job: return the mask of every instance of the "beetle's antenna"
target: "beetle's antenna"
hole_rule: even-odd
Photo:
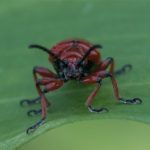
[[[78,66],[80,66],[82,63],[88,56],[91,52],[93,50],[97,48],[102,48],[102,46],[100,45],[94,45],[90,48],[89,49],[85,54],[82,59],[78,62]]]
[[[58,57],[48,49],[42,46],[38,45],[30,45],[29,48],[37,48],[42,50],[46,52],[52,56],[56,58]]]

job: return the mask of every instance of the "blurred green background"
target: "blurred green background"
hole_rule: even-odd
[[[150,11],[150,1],[148,0],[67,0],[14,0],[10,1],[6,0],[0,0],[0,79],[1,83],[0,92],[0,149],[13,149],[30,140],[50,129],[54,128],[66,123],[84,120],[111,118],[138,120],[146,123],[150,123],[150,100],[149,95],[150,79],[149,75],[150,71],[149,63],[150,64],[149,54],[150,42],[150,21],[149,17]],[[131,63],[134,67],[133,71],[126,75],[117,78],[121,93],[125,97],[141,97],[144,102],[141,106],[130,106],[120,105],[115,102],[112,91],[112,87],[110,81],[104,81],[103,87],[95,99],[95,105],[107,107],[111,112],[102,115],[94,114],[90,114],[84,106],[85,101],[94,86],[84,86],[78,83],[73,82],[69,83],[57,91],[46,95],[53,105],[49,111],[47,122],[32,135],[28,137],[25,133],[26,128],[36,122],[41,116],[37,116],[32,118],[27,117],[26,112],[30,109],[39,108],[39,105],[29,108],[22,108],[18,105],[20,100],[26,98],[33,98],[37,96],[32,76],[32,66],[39,65],[53,69],[48,62],[47,55],[42,52],[27,49],[28,45],[35,43],[43,45],[49,48],[58,42],[73,37],[82,38],[90,41],[93,43],[101,43],[105,48],[101,51],[103,59],[110,56],[115,58],[116,62],[116,67],[118,68],[127,63]]]

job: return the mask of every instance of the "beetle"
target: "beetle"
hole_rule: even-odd
[[[114,64],[114,60],[111,56],[104,60],[102,60],[100,51],[98,51],[102,49],[102,46],[98,44],[94,45],[89,42],[85,40],[77,39],[71,39],[65,40],[60,42],[54,46],[50,49],[43,47],[44,46],[34,44],[29,46],[29,48],[36,48],[41,50],[45,52],[49,55],[49,61],[53,66],[56,72],[54,73],[48,69],[40,66],[33,67],[33,74],[35,83],[39,96],[38,98],[30,100],[28,99],[23,100],[19,103],[23,106],[26,105],[30,105],[41,102],[41,109],[37,110],[32,110],[28,111],[28,115],[30,116],[38,114],[41,114],[42,116],[41,120],[29,127],[26,131],[28,133],[32,132],[38,127],[44,123],[47,116],[47,109],[50,104],[44,94],[55,90],[63,86],[63,84],[71,80],[76,80],[82,83],[87,84],[95,84],[96,86],[92,92],[87,99],[85,104],[89,111],[99,113],[104,112],[108,112],[108,108],[94,108],[92,105],[93,100],[101,86],[102,80],[106,78],[110,78],[113,86],[115,98],[121,103],[126,104],[142,104],[142,100],[139,98],[127,99],[120,97],[119,91],[115,77],[115,76],[123,73],[127,70],[133,67],[129,64],[125,65],[120,69],[116,71],[114,70],[115,66]],[[41,78],[38,77],[41,76]]]

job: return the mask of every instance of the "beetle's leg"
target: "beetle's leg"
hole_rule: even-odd
[[[38,110],[34,109],[32,109],[28,111],[27,114],[29,117],[35,116],[36,115],[40,115],[42,113],[42,109],[36,109]],[[48,108],[49,104],[49,102],[47,106]]]
[[[25,99],[20,101],[20,105],[23,106],[29,106],[35,104],[40,103],[41,98],[39,97],[38,97],[34,99]]]
[[[87,106],[90,112],[98,112],[96,113],[104,112],[108,112],[109,110],[108,109],[103,107],[99,108],[94,108],[92,105],[92,101],[93,103],[94,98],[99,90],[101,85],[98,83],[95,88],[92,92],[88,98],[86,102],[86,106]]]
[[[30,106],[35,104],[40,103],[41,97],[40,96],[34,99],[25,99],[20,101],[20,105],[23,106]],[[39,80],[35,83],[37,84],[44,85],[48,82],[50,81],[45,78],[43,81],[41,79],[37,79]]]
[[[57,76],[55,74],[51,72],[47,69],[42,67],[34,67],[33,70],[33,74],[35,82],[36,87],[38,92],[39,92],[39,84],[38,86],[39,82],[39,78],[38,80],[37,75],[38,74],[41,76],[45,77],[49,77],[50,75],[49,74],[53,75],[51,76]],[[25,99],[20,102],[20,104],[21,106],[32,105],[40,102],[41,101],[41,97],[40,96],[34,99],[29,100],[31,99]],[[48,101],[47,102],[48,104]]]
[[[33,109],[34,110],[29,110],[27,113],[28,116],[33,116],[38,115],[42,113],[42,109],[37,110]]]
[[[114,70],[114,59],[110,57],[109,57],[101,63],[99,67],[98,65],[98,69],[100,70],[104,70],[108,68],[110,65],[110,72],[114,74],[116,76],[124,74],[129,71],[132,70],[132,65],[131,64],[127,64],[123,65],[120,69],[116,70]]]
[[[51,91],[55,90],[63,85],[63,81],[57,78],[57,76],[53,73],[47,69],[45,68],[39,67],[35,67],[33,71],[34,78],[36,86],[38,92],[40,97],[41,97],[41,105],[42,107],[40,111],[39,109],[39,114],[41,111],[42,116],[41,120],[37,122],[37,123],[32,126],[28,128],[26,132],[29,133],[33,132],[36,128],[43,124],[46,118],[47,114],[47,108],[49,104],[44,94],[50,91]],[[38,75],[42,76],[43,78],[39,80],[38,77]],[[42,85],[43,87],[43,88],[41,87]]]
[[[109,57],[109,58],[106,59],[101,65],[101,69],[104,70],[106,70],[110,65],[109,73],[107,73],[104,75],[102,76],[107,77],[109,76],[111,79],[114,90],[114,92],[117,100],[118,99],[121,103],[128,104],[141,104],[142,102],[143,101],[139,98],[127,99],[125,99],[121,97],[120,98],[118,86],[115,78],[114,65],[114,59]]]
[[[96,75],[94,74],[92,75],[90,75],[82,79],[81,82],[87,84],[91,84],[95,83],[94,84],[96,83],[96,87],[95,88],[87,99],[85,105],[89,108],[87,109],[91,112],[98,112],[96,113],[104,112],[108,112],[108,109],[106,108],[100,107],[102,108],[94,108],[92,105],[93,102],[95,97],[101,86],[102,79]]]
[[[116,76],[124,74],[129,71],[132,70],[132,65],[131,64],[127,64],[123,66],[119,69],[117,70],[115,70],[114,75]]]

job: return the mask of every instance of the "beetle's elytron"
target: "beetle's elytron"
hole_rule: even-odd
[[[120,70],[114,71],[114,59],[110,57],[103,61],[102,61],[100,53],[98,49],[100,49],[103,47],[100,45],[94,45],[84,40],[72,39],[70,40],[62,41],[50,49],[44,47],[39,45],[30,45],[30,48],[37,48],[42,50],[49,54],[49,60],[51,64],[55,67],[56,73],[54,73],[48,69],[38,66],[33,68],[33,74],[37,91],[38,91],[39,97],[35,99],[31,100],[22,100],[20,105],[29,105],[34,104],[41,101],[41,110],[32,110],[28,112],[28,115],[38,114],[42,114],[42,119],[32,126],[27,129],[27,133],[30,133],[43,123],[46,118],[47,114],[47,108],[50,104],[45,96],[45,93],[55,90],[63,86],[64,83],[70,80],[76,80],[82,83],[87,84],[95,84],[96,86],[95,88],[88,98],[87,97],[86,105],[90,112],[106,112],[109,110],[105,108],[96,109],[92,107],[92,103],[101,85],[102,80],[106,78],[110,78],[113,86],[116,99],[120,102],[126,104],[141,104],[142,102],[141,98],[125,99],[120,96],[116,80],[115,79],[115,75],[120,74],[126,71],[126,69],[131,69],[131,65],[127,65],[123,66]],[[38,78],[39,75],[42,78]]]

